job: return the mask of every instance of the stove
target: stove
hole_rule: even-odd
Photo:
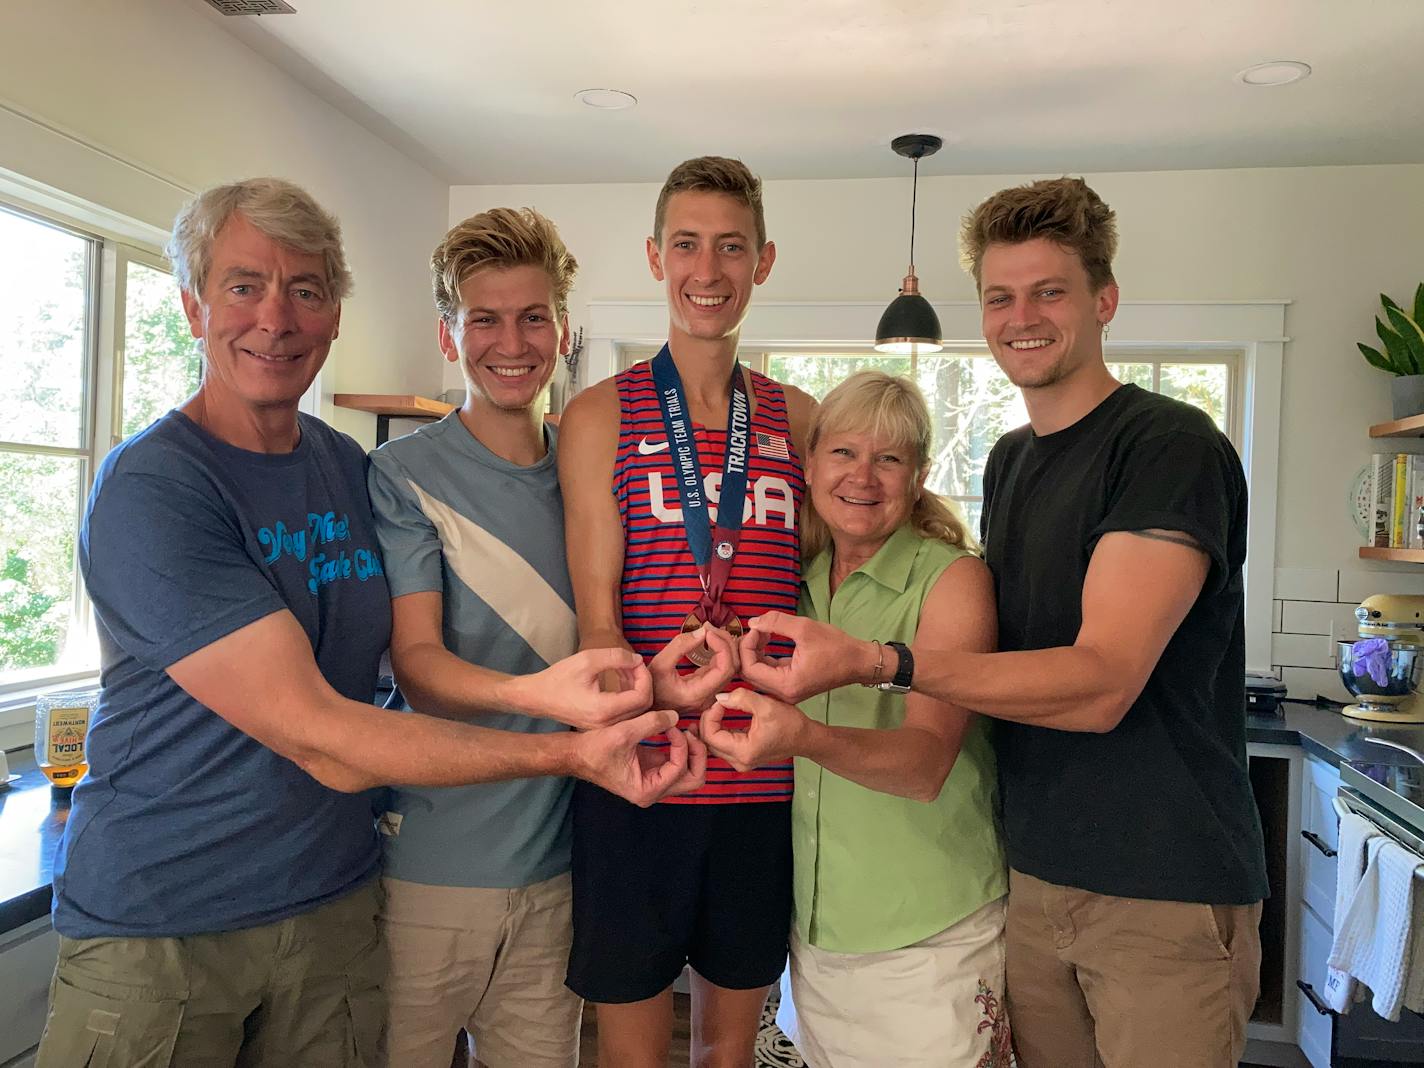
[[[1340,764],[1341,785],[1363,796],[1389,816],[1417,842],[1410,843],[1416,851],[1424,847],[1424,766],[1408,750],[1397,750],[1381,747],[1379,759],[1347,760]]]
[[[1379,752],[1366,759],[1345,760],[1340,764],[1341,782],[1337,803],[1370,821],[1384,834],[1424,858],[1424,767],[1414,746],[1388,743],[1365,747]],[[1337,1068],[1382,1068],[1424,1065],[1424,1017],[1405,1009],[1397,1023],[1389,1023],[1372,1012],[1367,1004],[1357,1004],[1346,1014],[1332,1017],[1333,1064]]]

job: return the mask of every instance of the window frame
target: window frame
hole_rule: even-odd
[[[102,226],[96,226],[0,186],[0,209],[40,225],[48,226],[88,242],[83,380],[82,384],[80,445],[72,447],[36,445],[0,440],[0,450],[25,455],[49,455],[77,459],[81,465],[75,519],[77,529],[97,471],[110,451],[121,442],[127,269],[130,261],[171,274],[171,269],[158,244],[140,245]],[[76,668],[23,668],[0,676],[0,749],[7,730],[29,718],[35,695],[58,687],[97,684],[99,663]],[[71,606],[72,632],[91,632],[94,625],[93,612],[78,565],[76,540]]]
[[[127,265],[134,262],[172,274],[164,252],[169,232],[151,224],[30,179],[0,167],[0,208],[92,241],[89,269],[90,302],[86,310],[87,335],[81,447],[65,453],[79,456],[82,469],[76,524],[80,522],[96,473],[110,451],[122,441],[126,311]],[[29,744],[35,697],[50,689],[98,685],[99,664],[76,670],[22,669],[0,680],[0,750]],[[80,631],[93,629],[93,612],[75,559],[73,627]],[[322,372],[318,372],[298,409],[317,418],[322,417]],[[169,182],[169,191],[185,199],[195,191]],[[49,447],[20,447],[20,452],[49,452]]]
[[[1225,367],[1227,371],[1226,392],[1225,433],[1239,452],[1243,451],[1242,431],[1245,420],[1242,383],[1244,355],[1240,350],[1197,347],[1163,348],[1146,348],[1125,343],[1104,342],[1105,358],[1108,363],[1149,364],[1152,369],[1152,392],[1160,392],[1162,365],[1200,364]],[[818,347],[808,351],[804,345],[766,346],[755,348],[742,347],[739,356],[744,365],[768,377],[771,360],[774,356],[797,355],[837,358],[873,357],[879,355],[870,343],[857,346]],[[939,351],[922,355],[940,358],[951,356],[978,359],[993,359],[988,349],[982,342],[979,346],[947,345]],[[652,358],[660,350],[633,344],[619,347],[619,370],[625,370],[638,362]],[[982,501],[982,494],[944,494],[947,499],[963,504]],[[909,353],[910,375],[916,377],[920,353]]]

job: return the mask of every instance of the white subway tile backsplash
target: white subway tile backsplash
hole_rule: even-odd
[[[1308,700],[1321,696],[1337,701],[1348,702],[1353,699],[1341,682],[1336,671],[1315,668],[1283,666],[1276,669],[1287,687],[1289,697]]]
[[[1324,601],[1335,602],[1337,598],[1339,572],[1332,569],[1288,568],[1276,568],[1274,597],[1281,600]]]
[[[1340,604],[1308,601],[1283,601],[1281,619],[1276,631],[1297,634],[1328,635],[1332,633],[1331,624],[1335,625],[1333,632],[1337,638],[1353,637],[1357,633],[1358,623],[1354,616],[1355,603]]]
[[[1339,573],[1339,601],[1357,604],[1366,597],[1378,593],[1424,595],[1424,566],[1409,570],[1344,570]],[[1281,596],[1278,589],[1277,596]]]
[[[1325,636],[1316,634],[1295,634],[1284,633],[1272,635],[1272,663],[1291,667],[1334,668],[1334,650]]]
[[[1272,632],[1279,632],[1283,629],[1282,624],[1283,602],[1280,600],[1273,600],[1272,625]]]

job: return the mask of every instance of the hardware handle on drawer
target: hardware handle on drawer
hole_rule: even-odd
[[[1326,858],[1332,858],[1337,856],[1337,851],[1329,846],[1326,842],[1317,835],[1309,831],[1301,830],[1301,836],[1323,854]]]
[[[1296,984],[1320,1015],[1331,1015],[1334,1011],[1321,1000],[1320,996],[1315,992],[1312,985],[1302,980],[1297,979]]]

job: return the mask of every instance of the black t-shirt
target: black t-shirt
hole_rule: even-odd
[[[1014,868],[1049,882],[1116,896],[1222,904],[1249,904],[1267,895],[1262,833],[1248,775],[1245,740],[1243,563],[1246,550],[1247,488],[1239,459],[1229,441],[1203,412],[1183,403],[1125,384],[1078,422],[1056,433],[1037,437],[1027,425],[1005,435],[994,447],[986,465],[981,530],[998,597],[1000,649],[1023,650],[1073,645],[1081,626],[1081,593],[1092,553],[1103,534],[1156,528],[1184,532],[1202,545],[1212,561],[1202,592],[1163,652],[1143,691],[1116,728],[1105,734],[1072,732],[999,721],[995,733],[1009,862]],[[1131,614],[1119,621],[1124,642],[1135,638]]]

